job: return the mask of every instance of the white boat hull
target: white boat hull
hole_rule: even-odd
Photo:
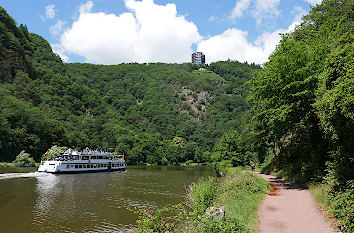
[[[122,170],[126,170],[125,160],[104,160],[92,162],[85,160],[76,160],[62,161],[50,160],[48,161],[44,161],[39,167],[37,172],[58,173],[73,173],[96,172],[109,172]]]

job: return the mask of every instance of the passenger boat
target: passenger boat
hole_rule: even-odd
[[[91,150],[87,148],[83,151],[77,150],[73,150],[69,149],[62,154],[54,158],[47,159],[42,161],[38,169],[38,172],[57,173],[72,173],[95,172],[108,172],[121,170],[125,170],[126,166],[124,158],[124,155],[119,155],[109,152],[101,150]]]

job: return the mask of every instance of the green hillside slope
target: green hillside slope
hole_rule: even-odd
[[[128,162],[132,164],[139,163],[178,164],[189,160],[195,162],[205,162],[210,160],[210,152],[217,141],[222,137],[223,133],[232,130],[245,131],[245,125],[250,118],[249,108],[246,102],[248,88],[245,84],[251,77],[253,72],[261,67],[231,61],[214,63],[202,70],[190,64],[125,64],[108,66],[87,64],[64,64],[57,55],[53,53],[48,42],[39,36],[28,32],[25,26],[16,27],[12,18],[1,7],[0,11],[1,17],[2,43],[0,47],[1,61],[0,69],[1,73],[0,126],[1,133],[0,143],[0,160],[11,161],[22,150],[26,150],[38,161],[43,153],[53,144],[81,148],[88,146],[92,148],[113,148],[119,153],[125,153]]]

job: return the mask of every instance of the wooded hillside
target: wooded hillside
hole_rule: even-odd
[[[205,162],[210,160],[210,152],[225,132],[235,130],[241,133],[250,118],[249,107],[246,101],[249,89],[245,84],[259,66],[230,61],[213,63],[204,70],[199,72],[199,67],[191,64],[123,64],[110,66],[86,64],[65,64],[53,53],[49,44],[42,37],[28,32],[26,26],[17,27],[13,19],[1,7],[0,14],[1,43],[0,47],[1,61],[0,71],[1,75],[0,124],[1,135],[0,160],[11,161],[22,150],[29,152],[38,162],[44,152],[53,145],[69,146],[75,148],[114,148],[116,152],[125,154],[128,162],[132,164],[141,163],[176,164],[188,161],[193,162]]]

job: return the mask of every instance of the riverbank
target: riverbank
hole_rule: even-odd
[[[12,163],[4,162],[0,162],[0,167],[4,168],[19,167],[15,165],[15,163],[10,162]],[[40,163],[35,163],[35,167],[39,167]]]
[[[267,182],[261,178],[241,168],[227,168],[225,177],[217,178],[211,177],[207,179],[202,179],[197,182],[192,184],[187,191],[187,197],[185,202],[175,206],[159,209],[154,212],[140,211],[140,216],[138,222],[139,232],[151,232],[161,230],[173,232],[257,232],[257,214],[258,208],[266,192]]]
[[[1,162],[0,165],[0,167],[4,168],[7,167],[5,168],[10,167],[16,167],[14,163]]]

